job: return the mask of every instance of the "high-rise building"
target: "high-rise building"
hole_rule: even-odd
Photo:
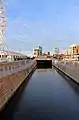
[[[59,48],[54,48],[54,54],[57,54],[55,55],[59,54]]]
[[[40,46],[38,47],[39,51],[39,55],[42,55],[42,47]]]
[[[66,58],[73,60],[78,60],[79,56],[79,45],[75,44],[71,45],[70,45],[67,50],[62,54],[64,54]]]

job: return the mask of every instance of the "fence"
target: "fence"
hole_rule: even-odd
[[[14,73],[27,69],[25,68],[29,68],[29,66],[33,64],[34,60],[21,60],[23,61],[10,62],[8,62],[0,63],[0,78],[4,77],[8,75],[14,74]]]
[[[63,72],[68,76],[74,80],[75,82],[79,83],[79,62],[75,61],[53,61],[53,65]]]

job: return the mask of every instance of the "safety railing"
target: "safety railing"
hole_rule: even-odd
[[[24,61],[20,60],[22,61],[12,62],[6,63],[8,62],[4,63],[0,63],[0,78],[4,77],[5,76],[13,74],[20,71],[24,70],[28,68],[32,65],[33,65],[35,61],[33,60],[24,60],[26,61],[22,60]]]
[[[53,61],[53,65],[54,65],[63,72],[67,74],[69,76],[75,80],[79,83],[79,62],[75,61],[66,61],[68,62],[64,61],[63,62],[61,61]]]

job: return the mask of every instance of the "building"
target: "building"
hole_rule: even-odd
[[[70,45],[67,51],[68,51],[68,53],[69,59],[73,59],[77,60],[79,56],[79,45],[75,44],[71,45]]]
[[[0,62],[7,61],[13,61],[25,59],[27,58],[27,56],[19,53],[8,51],[0,51]]]
[[[37,47],[39,48],[39,55],[42,55],[42,47],[41,46]]]
[[[59,48],[54,48],[54,50],[53,57],[56,58],[58,57],[59,53]]]
[[[37,57],[39,54],[39,49],[37,48],[35,48],[33,52],[34,57]]]
[[[54,48],[54,53],[55,55],[59,54],[59,48]]]
[[[34,57],[37,57],[42,55],[42,47],[40,45],[39,47],[34,49],[33,53]]]
[[[50,56],[50,52],[47,52],[47,55]]]
[[[79,58],[79,45],[77,44],[72,44],[74,45],[70,45],[67,50],[63,53],[66,59],[73,60],[78,60]]]

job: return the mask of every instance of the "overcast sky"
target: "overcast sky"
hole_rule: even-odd
[[[70,45],[70,44],[79,43],[79,0],[5,0],[6,8],[7,25],[6,30],[5,40],[8,46],[12,49],[18,51],[16,50],[23,51],[32,51],[33,48],[38,46],[39,45],[43,46],[44,50],[47,51],[53,51],[54,46],[55,47],[58,47],[62,49],[64,49]]]

